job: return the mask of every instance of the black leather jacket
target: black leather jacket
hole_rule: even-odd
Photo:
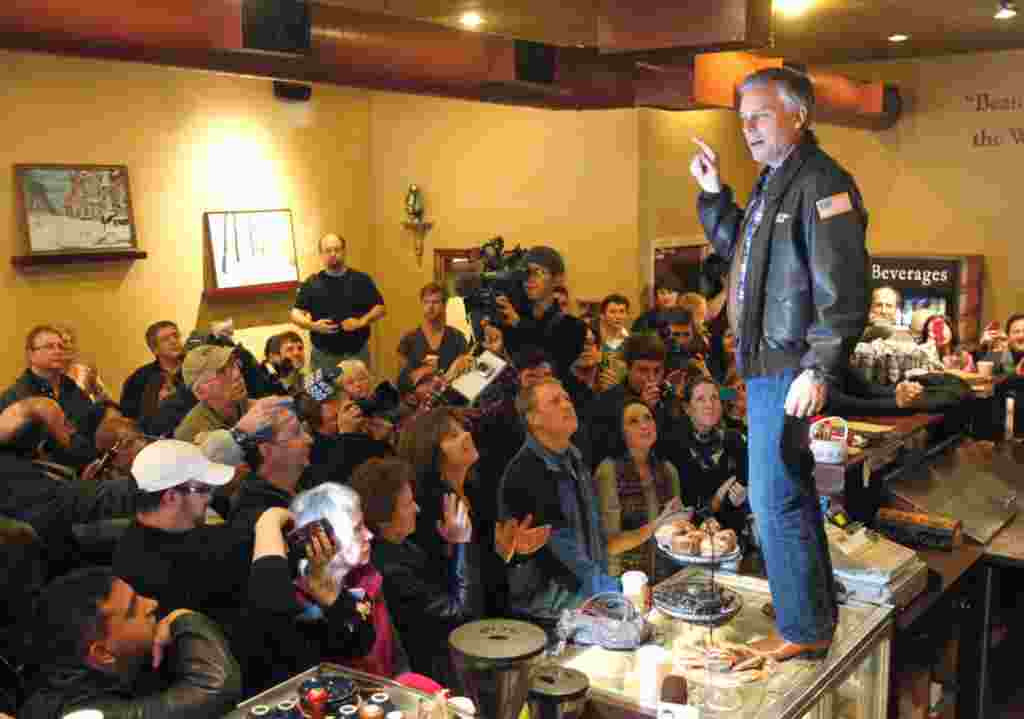
[[[869,303],[868,260],[865,244],[867,214],[854,179],[809,138],[799,144],[766,185],[764,216],[751,243],[745,298],[738,321],[739,353],[745,377],[772,375],[788,369],[813,368],[834,379],[865,327]],[[726,186],[720,194],[699,193],[697,204],[698,216],[716,253],[728,260],[734,259],[742,240],[743,212],[734,202],[732,190]],[[736,281],[734,268],[729,282]],[[841,212],[848,201],[850,209]]]
[[[446,559],[430,555],[413,542],[393,543],[379,539],[373,542],[371,562],[384,577],[383,590],[386,601],[407,652],[412,670],[431,677],[445,686],[456,686],[457,678],[450,664],[449,653],[444,650],[448,635],[457,627],[482,616],[482,589],[479,571],[478,547],[473,543],[451,545],[451,555]]]
[[[99,709],[105,719],[216,719],[229,712],[241,696],[242,678],[240,669],[217,625],[201,614],[189,613],[178,617],[171,625],[172,648],[166,654],[161,671],[166,680],[145,668],[134,685],[126,685],[117,677],[90,669],[84,666],[55,668],[46,672],[42,686],[33,694],[17,714],[20,719],[56,719],[69,712],[82,709]],[[155,686],[145,680],[155,680]]]

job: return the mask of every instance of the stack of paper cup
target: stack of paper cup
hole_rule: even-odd
[[[646,645],[639,647],[636,651],[636,660],[634,669],[639,679],[640,685],[639,689],[641,696],[657,701],[660,696],[661,687],[665,677],[671,672],[673,664],[672,653],[663,647],[656,645]]]

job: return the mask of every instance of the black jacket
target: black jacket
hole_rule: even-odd
[[[587,325],[581,319],[563,313],[554,302],[540,320],[535,319],[531,311],[519,309],[520,321],[515,327],[501,326],[506,347],[513,357],[528,347],[539,347],[549,354],[555,364],[554,371],[560,378],[566,376],[572,363],[578,358],[583,349]]]
[[[449,633],[462,624],[481,617],[482,599],[477,547],[473,543],[453,545],[451,556],[446,559],[429,555],[414,543],[408,540],[399,544],[377,539],[372,548],[372,564],[384,577],[383,592],[389,609],[407,652],[413,671],[430,677],[445,686],[455,686],[456,677],[449,660],[449,653],[445,649]]]
[[[245,648],[240,652],[244,658],[246,695],[271,687],[324,660],[364,656],[372,648],[377,637],[372,622],[364,620],[357,610],[357,600],[347,591],[342,591],[334,603],[325,609],[319,619],[302,618],[303,608],[297,597],[288,560],[279,556],[265,556],[252,563],[247,597],[245,619],[248,628],[235,642]]]
[[[834,378],[864,329],[868,308],[868,260],[865,244],[867,214],[853,177],[809,139],[799,144],[767,183],[763,218],[751,243],[744,302],[738,318],[738,353],[744,377],[771,375],[788,369],[815,368]],[[734,201],[732,190],[727,186],[718,194],[699,193],[697,204],[698,215],[709,241],[721,257],[735,262],[729,281],[735,283],[738,272],[735,266],[743,238],[744,214]],[[848,201],[851,209],[839,212]]]
[[[62,447],[51,437],[43,424],[36,422],[30,422],[23,426],[8,445],[30,459],[41,444],[53,461],[80,469],[96,458],[95,433],[106,412],[106,406],[94,403],[69,376],[61,374],[59,392],[56,397],[50,382],[34,374],[31,369],[26,369],[16,382],[0,395],[0,412],[21,399],[40,396],[56,400],[74,429],[69,447]]]
[[[198,402],[198,400],[192,391],[182,382],[180,370],[175,379],[176,392],[161,403],[155,415],[142,418],[141,424],[145,433],[153,436],[164,437],[172,437],[177,427],[185,417]]]
[[[120,400],[121,411],[127,417],[137,420],[141,420],[143,397],[146,388],[153,379],[162,374],[162,368],[157,360],[136,369],[125,381],[123,385]]]
[[[241,697],[242,673],[220,631],[212,621],[198,613],[189,613],[176,618],[171,625],[172,647],[167,653],[159,676],[145,668],[135,685],[123,685],[116,677],[81,666],[52,668],[45,673],[39,687],[17,714],[22,719],[56,719],[69,712],[82,709],[99,709],[105,719],[217,719],[230,711]]]
[[[273,485],[265,479],[254,473],[246,477],[242,482],[238,492],[232,500],[230,513],[226,523],[233,529],[254,531],[255,524],[264,511],[272,507],[288,508],[294,495]]]

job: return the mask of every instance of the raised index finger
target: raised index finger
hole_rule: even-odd
[[[692,139],[694,143],[698,145],[703,154],[710,160],[715,160],[716,156],[715,152],[704,142],[700,139],[694,136]]]

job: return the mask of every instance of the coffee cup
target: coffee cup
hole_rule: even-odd
[[[978,373],[982,376],[987,377],[991,377],[993,374],[994,366],[994,362],[990,361],[978,361],[977,366]]]
[[[669,650],[657,645],[643,645],[636,650],[635,672],[638,676],[640,685],[639,690],[642,696],[656,700],[660,695],[663,681],[667,675],[671,673],[673,665],[673,655]]]

